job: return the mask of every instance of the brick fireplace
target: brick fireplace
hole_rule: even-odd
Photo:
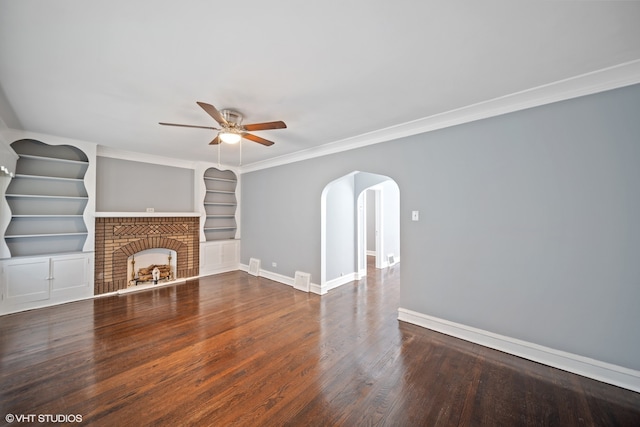
[[[199,217],[97,217],[95,225],[95,270],[94,289],[95,295],[126,289],[128,285],[127,268],[127,257],[147,249],[162,248],[176,251],[176,279],[199,276]]]

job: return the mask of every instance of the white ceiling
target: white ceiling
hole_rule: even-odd
[[[277,143],[269,148],[244,140],[242,156],[245,165],[327,144],[624,63],[640,59],[640,2],[510,1],[325,0],[319,3],[288,0],[263,1],[161,0],[0,0],[0,115],[8,127],[93,142],[112,149],[154,154],[178,159],[217,161],[217,149],[209,145],[215,131],[159,126],[158,121],[213,126],[217,125],[195,102],[201,101],[243,112],[246,123],[285,120],[289,129],[254,132]],[[223,161],[237,164],[238,154],[231,146],[223,146]]]

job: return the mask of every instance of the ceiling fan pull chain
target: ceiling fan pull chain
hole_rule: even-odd
[[[239,147],[239,166],[242,166],[242,144],[243,146],[242,142],[240,142]]]
[[[219,143],[217,144],[218,148],[218,168],[220,168],[221,160],[221,143]]]

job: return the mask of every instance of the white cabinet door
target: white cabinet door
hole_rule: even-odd
[[[201,243],[201,256],[200,275],[216,274],[227,271],[237,270],[239,267],[239,256],[240,240],[230,240],[228,241],[214,241]]]
[[[203,253],[203,262],[204,266],[207,270],[219,268],[221,266],[222,254],[221,245],[216,242],[214,243],[205,245]]]
[[[3,266],[5,289],[4,288],[5,304],[10,305],[22,304],[30,302],[46,300],[50,298],[50,258],[31,258],[18,261],[14,260],[6,262]]]
[[[52,258],[51,265],[51,273],[52,283],[51,287],[52,293],[52,298],[64,298],[68,297],[77,298],[91,296],[89,278],[89,257],[82,255],[78,256],[58,257]]]
[[[70,254],[51,257],[35,257],[10,259],[0,262],[1,271],[0,278],[0,289],[2,296],[0,303],[0,313],[8,313],[47,306],[89,297],[93,296],[93,286],[91,278],[92,264],[92,257],[88,254]]]
[[[222,266],[229,267],[233,266],[238,263],[238,246],[236,241],[232,241],[228,242],[223,242],[221,245],[221,262]]]

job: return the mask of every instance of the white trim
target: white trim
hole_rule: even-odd
[[[126,289],[121,289],[112,293],[113,294],[121,295],[131,293],[140,292],[152,289],[160,288],[169,286],[174,285],[180,285],[186,283],[187,279],[188,280],[194,279],[198,277],[192,277],[192,278],[173,280],[175,281],[164,282],[156,284],[147,284],[136,286],[127,287]]]
[[[448,335],[514,355],[556,368],[570,372],[637,392],[640,392],[640,371],[627,368],[525,341],[438,318],[403,308],[398,308],[398,320],[403,321]]]
[[[224,266],[209,268],[208,269],[202,266],[201,264],[199,277],[203,277],[220,274],[228,272],[240,270],[237,264],[232,264]]]
[[[204,171],[210,167],[214,167],[221,170],[231,170],[239,176],[238,167],[222,163],[206,161],[206,162],[201,161],[181,159],[145,153],[124,150],[117,148],[102,145],[98,145],[97,156],[147,163],[197,170],[199,166]]]
[[[320,285],[313,283],[311,283],[310,290],[310,292],[318,295],[322,295],[326,293],[326,292],[323,293],[321,288]]]
[[[293,287],[294,287],[295,279],[292,277],[286,276],[281,274],[268,271],[269,270],[260,269],[259,276],[271,280]],[[326,292],[321,292],[321,286],[312,282],[311,281],[310,288],[310,292],[320,295],[325,294]],[[241,263],[239,266],[239,270],[243,271],[248,273],[249,266]]]
[[[640,59],[588,73],[485,101],[379,130],[332,142],[305,150],[241,166],[241,173],[250,172],[354,149],[382,142],[445,128],[482,119],[488,118],[543,105],[640,83]]]
[[[379,269],[390,268],[396,266],[400,261],[400,257],[394,254],[394,263],[389,265],[387,257],[383,257],[383,260]]]
[[[384,236],[385,232],[384,211],[383,207],[384,205],[384,192],[382,188],[371,187],[375,195],[375,228],[376,250],[375,264],[376,268],[382,268],[386,265],[386,260],[383,255],[385,251],[385,243]]]
[[[4,136],[4,135],[1,130],[0,133],[0,149],[2,149],[5,154],[11,157],[16,161],[19,159],[19,155],[11,148],[10,144]]]
[[[293,287],[294,285],[294,278],[277,273],[262,269],[260,269],[259,275],[264,278],[278,282]]]
[[[354,281],[359,281],[357,272],[352,272],[336,278],[327,281],[322,287],[322,294],[324,294],[331,290],[343,285],[350,283]]]
[[[112,217],[117,218],[126,217],[199,217],[201,216],[200,212],[95,212],[95,217],[111,218]]]
[[[320,294],[326,293],[326,291],[322,292],[322,291],[326,286],[325,282],[326,282],[327,253],[326,244],[327,226],[326,222],[327,206],[327,195],[333,184],[347,177],[352,176],[358,173],[358,171],[353,171],[326,184],[321,193],[321,214],[320,223],[321,227],[320,232],[321,233],[320,240],[320,247],[321,251],[320,266]]]
[[[360,280],[366,274],[367,262],[366,254],[367,240],[367,223],[368,219],[366,210],[368,205],[367,200],[367,191],[363,190],[357,197],[356,210],[357,208],[356,233],[357,273],[356,277]]]
[[[119,149],[98,144],[97,157],[105,157],[146,163],[191,169],[195,170],[197,161],[193,161],[173,158],[124,150]]]

